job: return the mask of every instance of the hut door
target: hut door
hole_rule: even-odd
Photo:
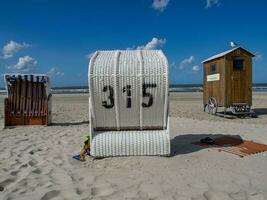
[[[244,59],[234,59],[233,61],[232,70],[233,68],[232,75],[232,103],[244,103],[245,101],[244,82],[245,84],[245,72]]]

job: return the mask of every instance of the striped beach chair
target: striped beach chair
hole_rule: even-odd
[[[51,97],[49,81],[49,77],[45,75],[17,74],[6,74],[5,79],[7,94],[7,98],[5,98],[5,126],[28,125],[47,125],[51,123]]]

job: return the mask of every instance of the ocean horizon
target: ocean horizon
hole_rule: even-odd
[[[52,87],[51,89],[53,94],[72,94],[87,93],[89,92],[88,87],[89,86],[64,86],[62,87]],[[203,90],[203,84],[170,84],[169,91],[172,92],[202,92]],[[252,88],[253,92],[267,92],[267,83],[255,83]],[[0,93],[1,95],[5,95],[6,93],[6,89],[4,88],[0,88]]]

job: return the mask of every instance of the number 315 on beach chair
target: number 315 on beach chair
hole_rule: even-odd
[[[168,90],[169,86],[168,81],[168,62],[162,51],[158,50],[133,50],[121,51],[97,51],[92,57],[89,64],[89,70],[88,74],[89,80],[89,115],[91,131],[91,155],[97,157],[116,156],[139,155],[170,155],[170,149],[169,123],[168,112]]]

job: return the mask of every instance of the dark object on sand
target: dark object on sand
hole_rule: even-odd
[[[200,140],[201,143],[210,145],[214,144],[214,140],[209,137],[207,137]]]

